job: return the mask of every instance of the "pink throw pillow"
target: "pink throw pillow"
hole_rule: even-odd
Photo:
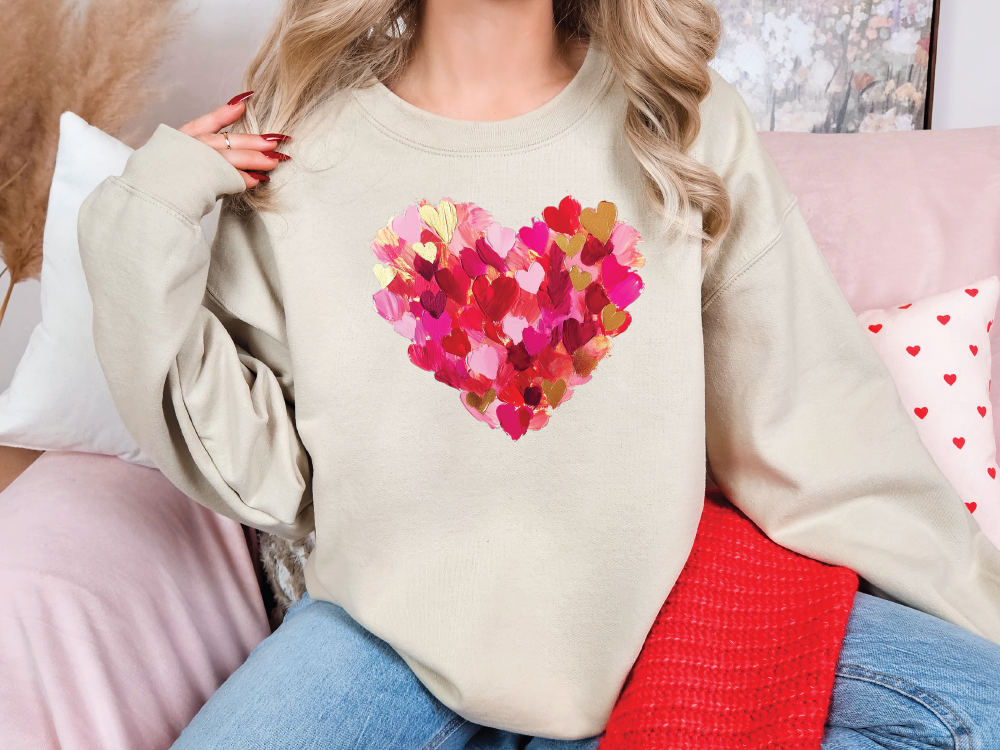
[[[990,400],[991,360],[989,336],[1000,293],[1000,280],[995,276],[973,284],[891,308],[865,311],[857,316],[894,380],[903,403],[917,427],[924,445],[991,541],[1000,548],[1000,494],[992,409]]]

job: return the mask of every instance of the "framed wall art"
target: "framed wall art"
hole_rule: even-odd
[[[930,123],[939,0],[715,0],[724,22],[724,37],[712,67],[739,90],[750,107],[759,130],[839,133],[925,129]]]

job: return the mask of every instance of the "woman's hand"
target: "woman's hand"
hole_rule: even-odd
[[[225,134],[218,132],[234,122],[244,113],[245,101],[254,92],[246,92],[235,97],[228,103],[209,113],[187,123],[178,129],[182,132],[193,137],[215,149],[240,171],[248,189],[269,180],[266,172],[275,167],[279,162],[289,160],[290,156],[274,151],[279,144],[291,139],[288,135],[276,134],[265,134],[261,135],[237,133],[228,134],[228,148]]]

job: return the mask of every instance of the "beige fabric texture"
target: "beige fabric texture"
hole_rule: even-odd
[[[520,117],[492,123],[452,120],[420,111],[380,85],[333,97],[294,135],[293,159],[272,173],[280,210],[243,221],[225,210],[211,248],[198,224],[220,196],[244,189],[240,175],[214,150],[164,124],[132,156],[122,177],[107,179],[85,202],[79,221],[80,248],[93,299],[96,348],[122,419],[144,452],[187,494],[218,512],[291,539],[317,531],[306,572],[309,595],[336,603],[397,651],[436,698],[471,722],[536,736],[573,740],[600,734],[655,617],[688,557],[703,505],[707,457],[713,479],[772,539],[804,555],[852,568],[888,596],[1000,642],[1000,553],[991,546],[922,445],[887,372],[854,317],[757,135],[742,99],[719,76],[703,106],[702,132],[692,154],[724,176],[736,214],[715,269],[702,279],[699,242],[665,240],[645,196],[640,168],[622,136],[625,97],[602,51],[592,47],[575,79],[550,102]],[[470,417],[452,390],[409,362],[405,342],[373,309],[372,239],[389,218],[420,200],[475,201],[505,226],[519,228],[569,193],[587,207],[606,199],[641,233],[645,290],[629,309],[634,321],[593,375],[543,428],[514,441]]]

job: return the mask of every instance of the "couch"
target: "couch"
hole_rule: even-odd
[[[239,524],[209,512],[182,495],[159,472],[108,457],[85,454],[0,451],[0,506],[0,602],[0,749],[159,750],[168,746],[206,699],[270,631],[253,539]],[[897,305],[1000,273],[1000,127],[977,130],[849,135],[761,134],[766,146],[799,201],[805,218],[854,311]],[[999,325],[990,332],[994,369],[1000,356]],[[991,391],[993,409],[1000,405],[1000,393]]]

